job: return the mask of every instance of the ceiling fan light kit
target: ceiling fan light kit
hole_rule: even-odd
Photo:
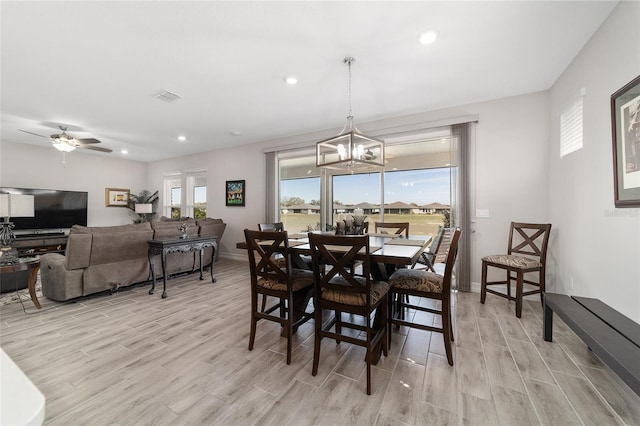
[[[378,167],[384,167],[384,141],[362,134],[354,125],[351,109],[351,65],[356,59],[352,57],[346,57],[343,62],[348,65],[349,71],[349,100],[348,98],[349,109],[347,119],[347,123],[339,135],[316,143],[316,167],[344,170],[346,169],[350,170],[363,167],[364,168],[373,166]]]
[[[54,140],[53,139],[52,144],[57,150],[64,152],[70,152],[76,149],[76,147],[69,142],[68,141]]]
[[[66,133],[67,127],[62,124],[57,127],[61,130],[61,134],[54,134],[50,135],[50,142],[56,149],[62,152],[71,152],[77,148],[81,148],[91,150],[108,153],[112,153],[112,149],[93,146],[102,142],[94,138],[84,138],[80,139],[73,137]],[[41,137],[46,138],[48,137],[39,134],[24,130],[18,129],[19,131]]]

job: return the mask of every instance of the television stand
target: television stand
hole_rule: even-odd
[[[69,237],[62,232],[49,232],[45,233],[22,235],[17,236],[12,245],[12,247],[18,250],[18,257],[31,257],[47,253],[59,253],[64,254],[68,238]]]

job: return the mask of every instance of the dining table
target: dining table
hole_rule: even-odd
[[[411,235],[407,238],[400,234],[368,233],[370,250],[371,272],[373,278],[377,280],[386,281],[395,270],[400,267],[410,267],[416,264],[416,263],[431,241],[431,235]],[[310,255],[311,251],[307,233],[294,233],[289,235],[289,244],[292,254],[297,255]]]
[[[410,267],[414,265],[428,246],[431,240],[431,235],[410,235],[407,239],[402,235],[394,234],[368,233],[369,239],[371,268],[371,272],[374,279],[385,281],[398,267]],[[311,254],[311,248],[308,239],[308,233],[290,233],[288,236],[288,241],[291,253],[299,256]],[[246,241],[236,243],[236,248],[241,249],[247,249]],[[303,263],[297,262],[293,263],[297,265]],[[267,240],[264,244],[268,244]]]

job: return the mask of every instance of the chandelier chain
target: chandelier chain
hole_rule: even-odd
[[[348,117],[353,117],[352,110],[352,80],[351,67],[353,61],[354,63],[355,59],[356,58],[351,57],[347,57],[343,60],[348,66]]]

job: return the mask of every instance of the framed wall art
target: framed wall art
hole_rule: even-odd
[[[226,181],[226,206],[245,206],[245,180],[233,180],[231,181]]]
[[[128,207],[129,203],[130,193],[130,189],[105,188],[105,203],[106,207]]]
[[[614,188],[615,207],[640,207],[640,75],[611,95],[612,132],[613,154]]]

